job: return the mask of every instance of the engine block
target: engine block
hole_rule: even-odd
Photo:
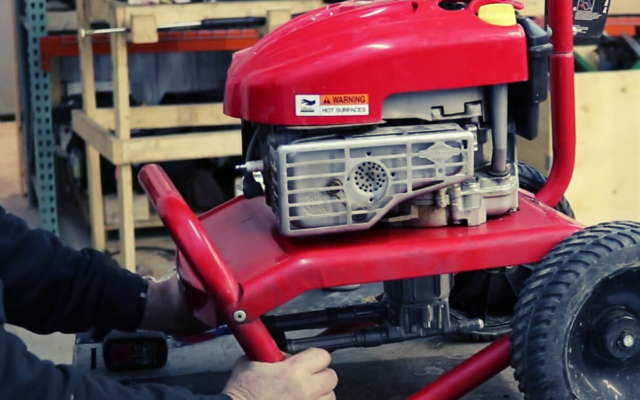
[[[408,199],[467,181],[474,177],[474,152],[477,145],[475,125],[463,127],[455,123],[373,128],[370,132],[351,134],[339,134],[320,137],[294,139],[288,143],[282,143],[282,135],[274,132],[267,135],[269,186],[271,205],[277,217],[281,233],[288,236],[359,230],[367,229],[379,221],[395,206]]]

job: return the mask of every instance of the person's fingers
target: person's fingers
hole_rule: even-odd
[[[306,350],[287,359],[286,362],[289,362],[297,364],[297,368],[300,368],[312,374],[322,371],[328,367],[331,361],[331,357],[327,351],[322,349],[311,348]]]
[[[317,399],[320,400],[336,400],[336,396],[334,392],[332,390],[332,392],[323,396]]]
[[[309,392],[313,398],[318,398],[324,396],[333,392],[336,387],[338,383],[338,377],[335,371],[331,369],[326,369],[313,375],[309,384]]]

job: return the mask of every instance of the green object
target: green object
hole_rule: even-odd
[[[575,68],[576,72],[593,72],[597,71],[597,69],[587,62],[583,57],[576,53],[574,53],[575,61]]]
[[[22,116],[16,116],[24,121],[24,132],[27,151],[28,189],[30,205],[38,207],[41,227],[57,235],[58,231],[58,216],[56,188],[55,157],[54,153],[55,137],[53,133],[51,91],[49,74],[43,71],[41,65],[40,39],[48,34],[47,25],[47,13],[46,0],[16,0],[16,27],[19,49],[19,64],[20,70],[26,72],[21,75],[21,90]]]

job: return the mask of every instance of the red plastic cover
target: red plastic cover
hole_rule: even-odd
[[[321,125],[373,123],[381,121],[383,102],[390,94],[481,86],[528,80],[526,36],[519,25],[507,27],[491,25],[479,19],[473,11],[476,0],[463,10],[449,11],[438,6],[439,0],[352,0],[334,4],[302,15],[268,35],[252,47],[236,53],[229,71],[225,95],[225,114],[253,122],[276,125]],[[320,114],[319,104],[351,106],[356,111],[350,115]],[[301,112],[304,106],[308,113]]]

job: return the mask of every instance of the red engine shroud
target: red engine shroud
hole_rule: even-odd
[[[381,121],[383,102],[390,94],[472,87],[528,80],[527,49],[525,33],[519,25],[507,27],[491,25],[479,19],[474,11],[483,0],[474,0],[465,10],[451,11],[439,7],[440,0],[382,0],[366,1],[353,0],[330,5],[303,15],[274,31],[252,47],[236,53],[229,71],[225,94],[225,114],[252,122],[273,125],[320,125],[373,123]],[[356,116],[296,116],[295,94],[312,95],[369,94],[370,115]]]

